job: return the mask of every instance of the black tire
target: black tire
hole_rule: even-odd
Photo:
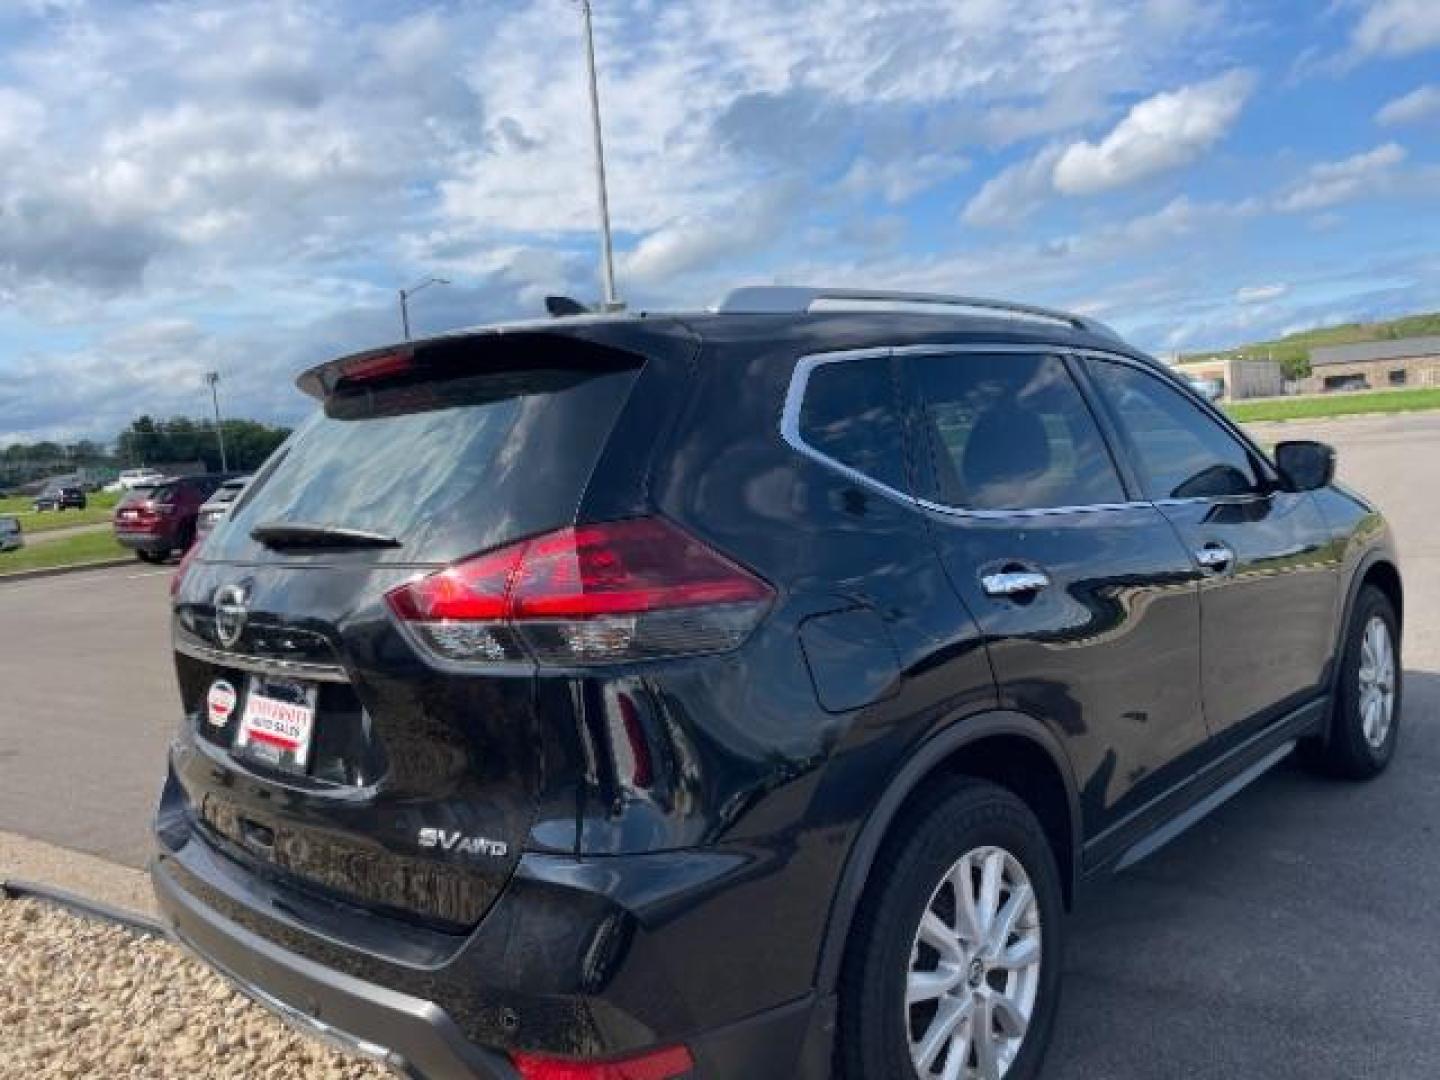
[[[137,550],[136,554],[138,559],[143,562],[154,564],[163,563],[169,556],[169,551],[158,552],[154,552],[142,550]]]
[[[1039,1073],[1058,1007],[1063,949],[1063,902],[1058,864],[1042,827],[1028,807],[1011,792],[987,782],[963,779],[933,792],[896,826],[871,871],[869,886],[855,920],[840,985],[836,1069],[845,1080],[916,1080],[919,1072],[911,1056],[911,1039],[924,1033],[911,1025],[926,1023],[925,1005],[905,1006],[906,994],[917,930],[947,872],[965,855],[980,848],[1000,848],[1016,860],[1028,878],[1037,906],[1040,931],[1040,962],[1035,999],[1022,1042],[1006,1074],[1006,1080],[1031,1080]],[[937,1077],[949,1050],[929,1067]]]
[[[1384,771],[1393,757],[1398,737],[1402,709],[1403,673],[1400,658],[1400,628],[1393,606],[1387,596],[1377,588],[1366,585],[1357,597],[1342,650],[1337,690],[1326,735],[1301,742],[1300,756],[1307,765],[1327,775],[1354,780],[1370,779]],[[1387,630],[1393,658],[1393,695],[1390,720],[1384,738],[1377,743],[1367,738],[1362,707],[1361,669],[1366,630],[1377,618]]]

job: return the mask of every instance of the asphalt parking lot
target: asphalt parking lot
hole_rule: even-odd
[[[147,820],[163,778],[166,747],[177,718],[178,699],[169,658],[168,581],[173,568],[146,567],[138,561],[131,567],[0,584],[0,831],[14,832],[138,867],[148,855]]]
[[[1435,737],[1440,700],[1440,543],[1440,488],[1429,475],[1430,463],[1440,461],[1440,413],[1257,427],[1260,439],[1323,438],[1339,448],[1341,479],[1377,499],[1399,535],[1407,587],[1406,680],[1401,747],[1394,768],[1377,782],[1356,786],[1315,779],[1285,763],[1161,852],[1089,893],[1070,924],[1065,997],[1046,1078],[1217,1077],[1440,1077],[1440,837],[1440,754]],[[177,708],[169,665],[165,604],[168,573],[137,566],[0,586],[0,828],[139,866],[146,856],[146,830]]]

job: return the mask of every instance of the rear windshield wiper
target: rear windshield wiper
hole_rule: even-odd
[[[367,530],[331,525],[297,522],[261,522],[249,532],[252,539],[272,549],[307,547],[330,548],[401,547],[403,542],[393,536]]]

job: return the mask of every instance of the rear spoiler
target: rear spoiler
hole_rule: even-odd
[[[642,359],[641,354],[596,338],[615,338],[616,319],[604,317],[594,318],[567,318],[562,325],[548,321],[493,327],[367,350],[338,358],[307,369],[295,380],[298,389],[321,402],[345,389],[375,383],[391,383],[440,378],[549,368],[592,371],[622,370],[635,367]],[[627,336],[633,343],[633,332]]]

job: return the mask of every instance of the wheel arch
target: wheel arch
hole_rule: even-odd
[[[1404,596],[1403,583],[1398,566],[1388,552],[1376,550],[1370,553],[1357,567],[1349,582],[1342,614],[1336,634],[1330,677],[1332,693],[1338,683],[1346,640],[1356,603],[1361,592],[1368,586],[1379,588],[1393,604],[1402,639],[1404,622]]]
[[[1374,585],[1388,597],[1395,611],[1397,620],[1403,627],[1404,599],[1403,583],[1397,565],[1387,558],[1378,556],[1370,562],[1360,579],[1358,587],[1353,590],[1352,603],[1361,589],[1368,585]]]
[[[1014,792],[1036,812],[1046,830],[1061,870],[1062,890],[1068,908],[1074,896],[1080,862],[1081,821],[1078,795],[1070,765],[1058,738],[1040,720],[1014,711],[993,711],[964,719],[926,739],[905,760],[865,821],[848,855],[830,912],[820,956],[817,983],[821,995],[833,994],[844,962],[849,931],[870,878],[870,872],[885,840],[917,798],[933,785],[962,775],[988,780]]]

